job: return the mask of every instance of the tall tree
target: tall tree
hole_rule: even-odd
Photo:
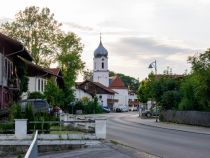
[[[61,24],[57,22],[54,18],[54,14],[51,13],[49,8],[44,8],[40,9],[39,7],[32,6],[26,8],[22,11],[20,11],[16,14],[15,19],[13,22],[7,22],[1,25],[0,30],[0,31],[9,36],[22,42],[25,47],[30,51],[35,63],[44,66],[49,66],[53,59],[56,48],[57,35],[60,31],[60,28]]]
[[[73,101],[74,99],[74,91],[73,86],[74,88],[76,78],[78,74],[84,67],[84,63],[81,59],[81,54],[83,49],[83,45],[81,44],[80,39],[78,36],[73,33],[69,32],[71,33],[64,34],[64,33],[59,35],[58,46],[59,53],[57,54],[57,58],[59,65],[62,70],[64,82],[65,102],[66,105]]]

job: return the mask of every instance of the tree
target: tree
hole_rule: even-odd
[[[210,63],[210,50],[209,48],[206,52],[192,57],[189,57],[188,61],[191,63],[192,67],[192,72],[190,76],[183,82],[182,87],[182,92],[183,96],[179,108],[185,110],[195,110],[206,111],[210,111]]]
[[[84,67],[84,63],[81,59],[81,54],[83,49],[83,45],[81,44],[80,39],[78,36],[73,33],[69,32],[71,33],[64,34],[64,33],[59,35],[59,39],[57,45],[58,45],[59,53],[57,54],[57,58],[58,62],[63,74],[64,84],[64,92],[65,97],[64,101],[65,105],[68,105],[69,103],[74,101],[74,88],[76,78],[78,74]]]
[[[56,49],[57,34],[60,32],[60,28],[61,24],[57,22],[54,18],[54,14],[51,13],[49,8],[44,8],[40,9],[39,7],[32,6],[30,7],[26,7],[25,10],[21,11],[18,12],[15,17],[15,20],[11,22],[7,22],[1,25],[0,30],[2,32],[10,37],[22,42],[25,47],[30,51],[35,63],[44,66],[49,66],[51,63],[53,61]]]
[[[91,70],[87,69],[88,70],[84,70],[83,73],[83,80],[88,80],[92,81],[93,79],[93,72]]]
[[[52,105],[53,107],[57,106],[64,107],[64,93],[62,89],[61,89],[57,86],[55,81],[53,77],[52,79],[48,80],[47,85],[45,87],[44,95],[47,100],[51,106]]]

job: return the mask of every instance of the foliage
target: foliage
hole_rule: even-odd
[[[75,114],[76,110],[82,110],[84,114],[89,114],[98,113],[102,113],[103,111],[102,107],[99,105],[97,100],[96,98],[95,100],[96,96],[93,101],[85,100],[87,99],[83,100],[85,99],[76,102],[74,106],[74,112]]]
[[[140,101],[145,103],[146,102],[151,99],[152,99],[156,100],[157,104],[159,104],[164,109],[168,109],[177,108],[179,103],[180,97],[180,90],[179,92],[180,84],[181,80],[178,78],[173,77],[175,76],[169,75],[165,75],[159,76],[161,77],[157,79],[155,75],[152,72],[147,79],[143,80],[140,84],[140,86],[137,94]]]
[[[20,92],[19,90],[16,94],[15,92],[14,100],[17,101],[19,99],[23,92],[26,92],[28,89],[28,82],[29,80],[27,76],[27,68],[25,64],[20,58],[16,57],[14,59],[14,63],[16,66],[16,72],[18,77],[20,81]]]
[[[88,80],[93,81],[93,71],[92,71],[88,69],[87,70],[83,70],[83,80]]]
[[[168,90],[170,91],[167,91],[164,93],[163,94],[161,97],[161,99],[160,103],[163,108],[163,109],[167,110],[172,109],[177,109],[178,107],[178,105],[180,101],[180,95],[179,91],[172,90]]]
[[[15,39],[22,42],[23,44],[31,53],[35,63],[44,66],[49,66],[52,60],[54,53],[56,49],[56,40],[58,32],[60,32],[60,28],[61,24],[57,22],[54,18],[54,14],[51,13],[49,8],[44,8],[40,9],[39,7],[32,6],[25,8],[25,10],[21,11],[20,11],[15,15],[15,20],[11,22],[7,22],[1,25],[0,31]]]
[[[139,86],[139,82],[138,79],[136,79],[132,77],[125,75],[121,73],[116,73],[112,71],[109,71],[109,75],[110,77],[114,76],[119,75],[120,79],[126,84],[124,85],[130,89],[128,90],[134,90],[132,91],[137,92]]]
[[[162,75],[160,79],[155,78],[150,75],[148,79],[142,81],[138,91],[138,96],[141,101],[146,102],[150,98],[154,98],[163,109],[187,110],[206,111],[210,111],[210,54],[210,48],[206,52],[192,57],[189,57],[188,61],[192,64],[192,70],[191,74],[182,78],[177,78],[171,74],[166,71],[165,75]]]
[[[12,122],[14,119],[22,119],[23,117],[21,112],[21,108],[20,105],[16,104],[18,103],[13,103],[10,108],[9,111],[9,118]]]
[[[57,86],[55,81],[53,77],[52,79],[48,80],[47,85],[45,87],[44,95],[50,105],[54,106],[52,107],[58,106],[62,108],[64,107],[64,93],[62,89],[61,89]]]
[[[191,63],[192,67],[192,74],[183,82],[181,86],[182,92],[182,96],[183,96],[180,104],[179,107],[181,110],[193,110],[206,111],[210,111],[210,95],[209,97],[210,91],[210,50],[209,48],[206,52],[198,55],[197,56],[189,57],[188,61]]]
[[[42,93],[38,92],[31,92],[33,93],[29,93],[28,98],[29,99],[44,99],[44,95]]]
[[[18,104],[14,103],[10,108],[9,117],[12,122],[15,119],[27,119],[28,122],[28,131],[34,131],[32,130],[37,129],[42,130],[40,129],[48,130],[50,128],[50,124],[48,123],[43,124],[39,123],[40,124],[33,123],[29,123],[31,121],[55,121],[58,119],[51,115],[50,115],[47,113],[34,113],[31,105],[26,105],[26,109],[24,113],[21,112],[21,106]]]
[[[79,38],[73,33],[69,33],[65,34],[61,34],[59,35],[58,46],[60,53],[57,54],[57,59],[61,68],[63,74],[64,84],[64,105],[67,105],[71,102],[75,101],[74,100],[74,91],[73,86],[74,88],[76,78],[79,72],[84,68],[84,64],[81,59],[81,55],[83,48],[82,44],[80,42],[80,38]],[[67,107],[66,106],[63,108],[67,109]]]

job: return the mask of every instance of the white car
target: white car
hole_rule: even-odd
[[[129,111],[129,107],[126,105],[116,105],[113,107],[113,111],[118,112],[128,112]]]

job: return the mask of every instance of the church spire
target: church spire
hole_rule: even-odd
[[[100,34],[100,43],[102,43],[101,40],[102,36],[101,38],[101,31]]]

